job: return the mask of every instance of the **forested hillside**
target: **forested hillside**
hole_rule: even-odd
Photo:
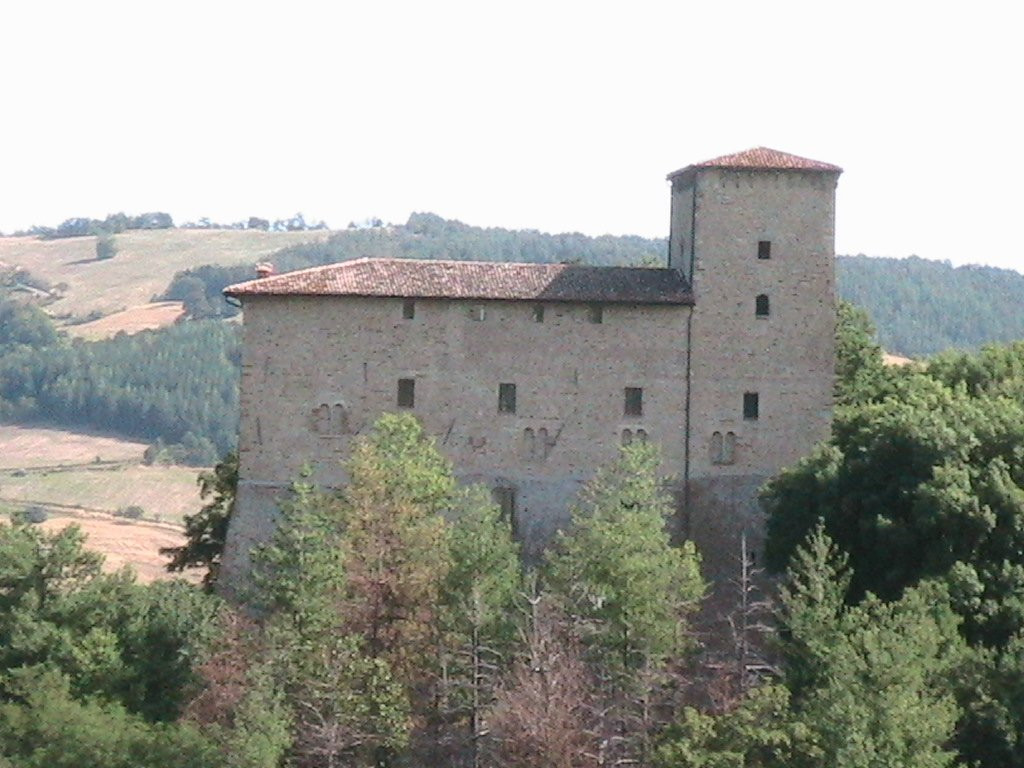
[[[189,463],[208,465],[234,445],[237,421],[239,353],[237,325],[210,321],[196,322],[95,342],[71,342],[55,333],[49,320],[38,308],[0,298],[0,420],[18,422],[37,421],[69,427],[101,429],[170,446],[172,458]]]
[[[237,421],[237,328],[216,322],[239,311],[222,297],[224,286],[254,277],[252,263],[224,265],[223,243],[211,232],[210,264],[179,271],[164,292],[165,299],[184,302],[189,322],[169,328],[90,344],[59,338],[43,311],[0,300],[4,323],[0,327],[0,418],[7,420],[43,420],[57,425],[103,429],[173,447],[172,455],[205,464],[233,446]],[[889,352],[918,357],[952,348],[973,349],[986,343],[1024,339],[1024,274],[986,267],[960,267],[916,258],[886,259],[859,256],[838,258],[839,294],[867,310],[877,323],[879,341]],[[275,252],[270,258],[279,272],[366,256],[624,264],[664,264],[666,241],[636,237],[598,237],[474,227],[430,214],[413,214],[404,225],[382,225],[321,234],[324,240],[294,245]],[[144,232],[147,237],[182,237],[176,230]],[[100,263],[117,267],[121,255]],[[125,269],[139,269],[139,264],[126,263]]]
[[[987,343],[1024,339],[1024,274],[1015,271],[974,265],[956,268],[946,262],[931,261],[912,256],[904,259],[858,256],[838,258],[837,267],[839,291],[843,298],[867,310],[878,329],[879,341],[887,351],[909,356],[928,355],[951,348],[972,349]]]
[[[839,296],[867,310],[878,326],[880,343],[890,352],[910,356],[933,354],[951,348],[972,349],[987,343],[1024,339],[1024,274],[1009,270],[975,266],[955,268],[949,264],[912,257],[903,259],[857,256],[839,256],[837,265]],[[429,214],[413,214],[406,224],[338,232],[323,242],[296,245],[277,252],[271,259],[279,272],[367,256],[537,262],[574,262],[602,265],[664,265],[667,241],[637,237],[588,237],[577,233],[552,235],[530,230],[520,231],[475,227]],[[235,315],[238,310],[224,302],[221,292],[226,285],[253,277],[251,265],[207,265],[179,273],[163,296],[168,300],[183,301],[191,317],[219,317]]]

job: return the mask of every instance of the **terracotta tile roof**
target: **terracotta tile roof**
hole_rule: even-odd
[[[685,167],[668,175],[670,179],[696,169],[713,168],[725,168],[759,170],[787,170],[841,173],[842,169],[838,166],[763,147],[757,147],[740,152],[719,157]]]
[[[464,261],[360,258],[356,260],[291,272],[229,286],[224,292],[231,296],[282,295],[320,296],[377,296],[381,297],[522,300],[656,304],[693,304],[692,295],[686,280],[678,270],[664,268],[606,267],[554,264],[505,263]]]

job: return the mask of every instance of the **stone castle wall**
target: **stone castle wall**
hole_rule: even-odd
[[[661,445],[666,475],[682,475],[686,433],[681,420],[686,394],[684,334],[690,307],[603,304],[600,323],[595,323],[589,304],[544,303],[542,323],[535,314],[538,305],[527,302],[415,300],[413,319],[403,317],[403,299],[269,296],[246,300],[241,405],[239,501],[224,569],[226,580],[245,577],[249,549],[272,533],[274,501],[307,462],[315,469],[314,480],[329,487],[344,483],[343,460],[354,437],[368,430],[381,412],[398,410],[398,379],[414,380],[415,414],[453,463],[461,480],[510,489],[515,499],[515,524],[529,554],[535,554],[568,519],[568,505],[595,468],[614,459],[623,439],[649,439]],[[499,412],[500,383],[516,385],[516,413]],[[642,388],[642,416],[625,415],[626,387]]]
[[[709,578],[730,576],[743,530],[756,550],[764,534],[757,490],[765,480],[806,454],[829,432],[833,394],[834,346],[834,196],[837,174],[702,169],[673,181],[670,265],[686,273],[694,289],[695,307],[603,304],[601,323],[595,323],[591,305],[568,303],[544,303],[542,323],[532,302],[416,299],[412,318],[405,317],[405,301],[387,298],[254,296],[246,298],[241,405],[239,498],[225,556],[223,579],[229,590],[245,582],[250,549],[272,534],[276,500],[306,462],[313,466],[317,483],[332,487],[345,482],[342,462],[354,437],[366,431],[381,412],[398,410],[398,379],[415,381],[414,413],[452,461],[461,480],[507,489],[513,494],[515,529],[532,558],[568,520],[568,509],[581,485],[601,465],[613,460],[624,439],[647,439],[658,443],[680,508],[675,528],[700,546]],[[643,388],[643,416],[625,415],[626,387]],[[500,383],[516,384],[516,413],[499,411]],[[744,398],[757,394],[758,417],[744,416]],[[768,314],[756,314],[758,295],[768,297]],[[758,258],[759,241],[770,242],[770,259]]]

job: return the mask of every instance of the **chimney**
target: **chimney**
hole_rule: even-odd
[[[264,262],[256,265],[256,273],[258,278],[262,279],[272,275],[276,272],[273,264]]]

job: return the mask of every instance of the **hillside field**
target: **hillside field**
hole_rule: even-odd
[[[145,445],[108,436],[78,433],[48,428],[0,425],[0,513],[7,514],[30,507],[42,507],[50,516],[41,526],[53,532],[73,523],[80,526],[88,538],[87,547],[105,555],[105,570],[114,571],[125,565],[133,566],[142,582],[172,577],[164,570],[165,558],[158,549],[183,543],[182,517],[201,507],[196,478],[200,470],[190,467],[140,465]],[[113,516],[117,509],[135,504],[145,509],[145,520],[130,520]]]
[[[94,321],[66,327],[71,336],[91,341],[109,338],[121,332],[132,334],[145,330],[157,329],[173,324],[184,314],[184,308],[181,302],[155,302],[133,307],[102,317]]]
[[[95,461],[140,463],[147,445],[111,436],[71,432],[58,429],[12,425],[0,425],[0,473],[12,470],[59,465],[80,465]]]
[[[54,515],[41,525],[44,529],[52,532],[70,525],[78,525],[87,536],[85,548],[102,553],[105,557],[104,570],[110,572],[116,571],[127,565],[135,571],[140,582],[146,583],[173,578],[182,578],[181,574],[171,574],[164,569],[168,559],[159,553],[160,548],[180,545],[185,539],[179,527],[136,521],[127,521],[100,515],[80,516]],[[183,576],[191,581],[199,581],[199,573],[187,573]]]
[[[56,286],[65,285],[64,297],[46,306],[47,311],[56,318],[81,318],[96,310],[106,315],[149,304],[153,297],[163,293],[177,271],[205,264],[232,264],[255,263],[279,249],[298,244],[323,241],[333,234],[327,230],[287,232],[266,232],[258,230],[208,230],[163,229],[126,231],[113,237],[118,250],[114,258],[98,261],[95,257],[95,237],[42,240],[31,237],[0,237],[0,264],[20,267]]]
[[[141,461],[146,445],[109,436],[81,433],[49,428],[6,425],[0,427],[0,502],[7,510],[35,506],[44,508],[55,514],[113,514],[123,507],[138,506],[143,508],[146,520],[180,525],[184,515],[198,510],[201,505],[197,484],[198,468],[177,466],[144,466]]]

